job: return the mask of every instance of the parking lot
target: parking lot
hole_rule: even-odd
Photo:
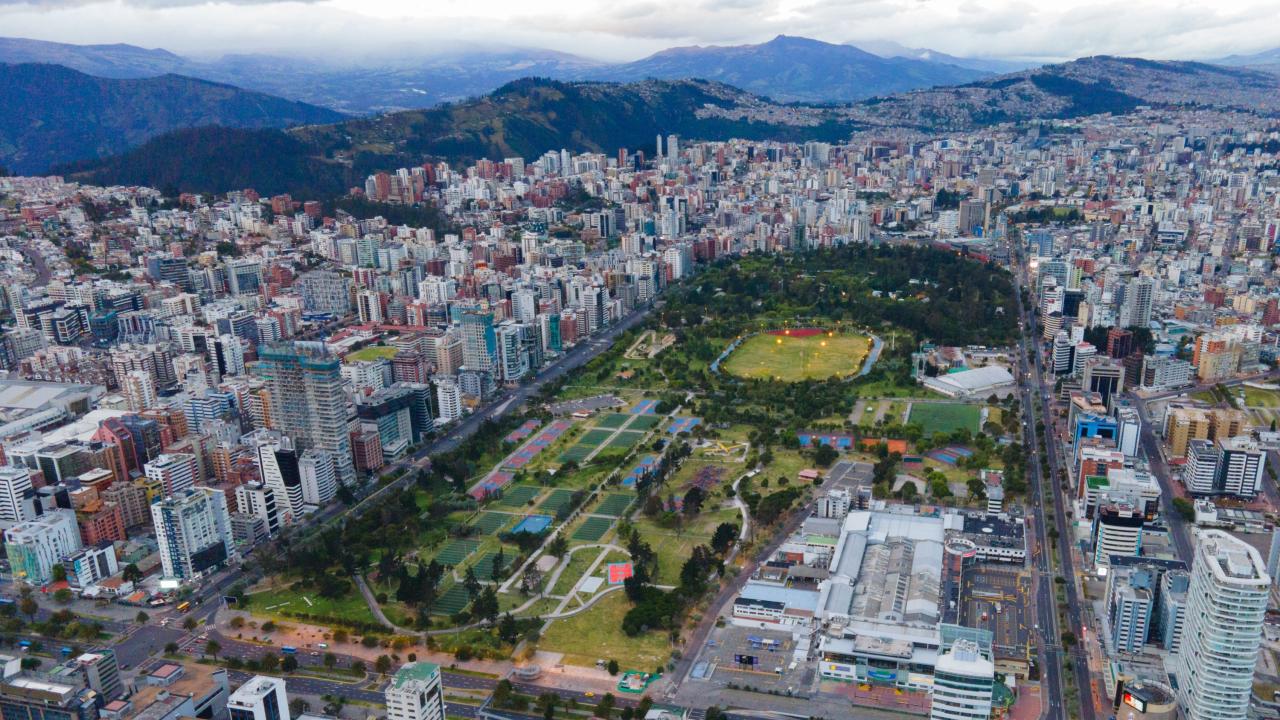
[[[1025,606],[1031,601],[1030,580],[1020,567],[1000,565],[992,563],[977,563],[965,569],[961,585],[961,625],[989,630],[993,636],[993,649],[998,664],[1010,670],[1021,673],[1028,660],[1031,631],[1027,624],[1030,610]]]
[[[846,487],[857,487],[872,484],[874,467],[869,463],[856,461],[842,460],[833,465],[827,475],[827,481],[831,486]]]
[[[798,693],[807,691],[812,682],[814,672],[812,663],[801,663],[791,669],[795,644],[790,633],[757,629],[750,629],[729,625],[713,632],[695,667],[701,670],[704,678],[721,685],[732,683],[738,686],[756,688],[759,692]]]

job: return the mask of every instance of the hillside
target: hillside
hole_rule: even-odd
[[[1128,112],[1140,105],[1208,106],[1270,112],[1280,109],[1280,78],[1255,70],[1222,67],[1208,64],[1099,56],[1004,75],[960,86],[929,89],[869,100],[849,108],[848,119],[861,125],[913,127],[930,131],[955,131],[982,125],[1040,118],[1072,118],[1091,114]]]
[[[162,50],[152,50],[126,45],[77,45],[0,37],[0,63],[44,62],[63,65],[93,75],[117,78],[151,77],[171,73],[229,84],[355,114],[368,114],[432,107],[490,93],[502,85],[524,77],[545,77],[565,81],[589,80],[625,82],[653,79],[711,79],[783,101],[845,102],[906,90],[966,82],[990,75],[983,69],[966,68],[961,58],[880,57],[850,46],[782,36],[764,44],[727,47],[673,48],[631,63],[607,63],[549,49],[480,47],[424,56],[403,54],[361,61],[288,57],[260,54],[234,54],[207,60],[190,59]]]
[[[467,160],[483,157],[537,157],[551,148],[614,153],[620,148],[650,150],[657,134],[675,133],[690,138],[734,137],[798,141],[820,139],[836,142],[848,137],[854,127],[828,109],[778,106],[725,85],[701,81],[651,81],[623,84],[525,79],[508,84],[487,96],[427,110],[406,111],[334,124],[299,127],[283,133],[219,133],[202,136],[165,136],[110,161],[82,164],[64,169],[94,183],[148,184],[214,191],[251,187],[270,193],[285,188],[299,197],[324,197],[319,188],[341,191],[369,172],[417,163],[428,157]],[[200,149],[201,159],[172,150],[197,141],[218,143],[216,153]],[[254,158],[265,158],[268,170],[257,169]]]
[[[656,135],[674,133],[691,140],[736,138],[840,142],[855,131],[886,127],[913,128],[928,132],[961,131],[988,124],[1132,111],[1140,105],[1202,105],[1272,111],[1280,102],[1276,78],[1266,73],[1193,63],[1157,62],[1126,58],[1097,57],[1010,74],[965,85],[898,94],[841,107],[781,105],[717,82],[650,80],[625,84],[525,79],[509,83],[488,96],[426,110],[406,111],[334,124],[297,127],[286,133],[247,133],[215,136],[224,156],[244,160],[217,165],[217,155],[200,161],[215,164],[217,173],[158,143],[143,146],[123,160],[78,166],[81,177],[102,183],[122,181],[217,191],[250,187],[272,192],[287,188],[297,196],[319,197],[319,189],[344,189],[372,171],[408,166],[432,157],[456,161],[517,156],[533,159],[549,150],[593,151],[613,154],[620,148],[650,152]],[[266,158],[267,170],[256,168],[254,158]]]
[[[767,43],[735,46],[699,46],[668,49],[632,63],[602,67],[589,74],[589,78],[616,81],[635,81],[649,78],[664,79],[698,78],[722,82],[758,95],[784,102],[850,102],[874,96],[928,87],[968,82],[991,74],[950,64],[903,57],[880,57],[850,45],[833,44],[805,38],[780,35]]]
[[[189,62],[180,56],[162,49],[148,49],[126,44],[92,45],[79,45],[18,38],[0,37],[0,63],[15,64],[56,64],[95,76],[120,79],[153,77],[170,73],[181,73]]]
[[[228,86],[174,75],[140,79],[112,79],[90,76],[65,67],[50,65],[0,65],[0,160],[0,164],[18,173],[40,173],[57,164],[117,154],[175,128],[215,125],[238,127],[278,127],[306,123],[333,122],[343,117],[334,111]]]

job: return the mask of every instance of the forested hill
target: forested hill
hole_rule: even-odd
[[[39,173],[61,163],[104,157],[125,151],[173,129],[212,125],[259,128],[312,123],[332,123],[344,116],[331,110],[221,84],[174,75],[137,79],[98,78],[62,66],[41,64],[0,65],[0,164],[18,173]]]

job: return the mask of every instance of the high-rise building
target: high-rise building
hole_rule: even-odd
[[[261,519],[269,536],[278,533],[282,524],[281,515],[276,493],[273,488],[260,481],[253,481],[235,486],[235,494],[236,506],[239,514],[251,515]]]
[[[154,527],[165,577],[189,582],[217,569],[234,557],[234,545],[226,499],[221,491],[203,487],[196,487],[156,501],[151,506]]]
[[[991,716],[995,673],[994,662],[982,654],[978,643],[968,639],[959,639],[954,642],[949,650],[938,657],[934,671],[930,720],[985,720]]]
[[[255,374],[265,380],[270,395],[272,419],[276,429],[292,440],[296,448],[304,452],[312,449],[329,453],[333,459],[336,475],[341,484],[352,484],[356,478],[350,442],[352,422],[338,359],[327,354],[323,349],[299,343],[266,346],[260,350],[260,360],[255,367]]]
[[[461,319],[463,366],[470,370],[488,372],[493,372],[498,366],[498,352],[497,339],[492,314],[478,311],[468,311],[463,313]]]
[[[29,469],[21,466],[0,466],[0,524],[9,525],[29,520],[34,515],[28,501],[34,496],[34,492]]]
[[[1130,498],[1123,496],[1111,496],[1100,500],[1094,518],[1095,551],[1094,562],[1100,566],[1108,566],[1112,555],[1127,556],[1137,556],[1141,546],[1142,533],[1145,517]]]
[[[1255,667],[1263,634],[1263,623],[1269,599],[1270,583],[1262,557],[1252,546],[1221,530],[1209,529],[1200,532],[1195,552],[1187,598],[1186,618],[1181,648],[1172,661],[1179,707],[1187,720],[1244,720],[1248,714]]]
[[[337,273],[330,271],[313,271],[299,277],[296,286],[301,294],[304,309],[309,312],[322,313],[330,313],[340,316],[348,314],[351,309],[351,280]]]
[[[159,456],[145,464],[145,473],[148,479],[160,484],[164,491],[165,495],[172,495],[194,486],[199,479],[199,467],[195,455],[184,453],[166,453]]]
[[[334,463],[331,455],[321,451],[309,450],[304,452],[299,461],[299,471],[301,479],[304,505],[320,507],[332,502],[337,493],[338,485]]]
[[[299,457],[290,439],[286,436],[274,436],[267,434],[259,437],[257,448],[257,460],[261,478],[264,485],[271,489],[279,515],[278,522],[289,525],[303,516],[305,504]],[[273,534],[278,528],[272,527]]]
[[[229,696],[227,706],[230,720],[290,720],[291,717],[285,681],[279,678],[263,676],[254,676]]]
[[[5,552],[8,558],[12,575],[15,580],[34,585],[45,585],[53,580],[53,567],[82,548],[82,540],[74,511],[67,509],[57,509],[33,519],[18,524],[4,531]]]
[[[1157,589],[1157,575],[1148,569],[1139,567],[1123,567],[1113,570],[1108,575],[1108,585],[1106,601],[1107,623],[1111,638],[1111,646],[1116,652],[1132,654],[1142,652],[1148,638],[1153,610],[1154,593]]]
[[[401,667],[385,690],[385,699],[388,720],[443,720],[445,711],[440,672],[437,665],[424,662],[410,662]]]

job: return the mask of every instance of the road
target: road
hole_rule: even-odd
[[[1055,423],[1051,399],[1052,380],[1046,385],[1042,367],[1042,355],[1038,341],[1032,334],[1036,326],[1031,311],[1022,301],[1022,292],[1017,292],[1018,313],[1021,319],[1022,351],[1020,359],[1022,399],[1025,419],[1024,430],[1028,453],[1028,476],[1039,552],[1036,564],[1036,602],[1039,631],[1043,646],[1042,677],[1048,684],[1048,692],[1043,693],[1045,717],[1067,719],[1068,715],[1061,673],[1061,633],[1069,629],[1079,638],[1084,638],[1085,616],[1077,588],[1071,537],[1064,499],[1057,479],[1060,473],[1059,444],[1053,433]],[[1043,510],[1046,506],[1041,493],[1045,487],[1051,492],[1061,569],[1071,628],[1063,629],[1058,626],[1049,540]],[[1086,656],[1077,651],[1069,654],[1068,663],[1074,673],[1079,695],[1082,720],[1096,720],[1096,709],[1093,699],[1093,687]],[[1048,477],[1042,477],[1038,442],[1035,438],[1037,409],[1039,417],[1045,422]],[[1025,288],[1034,287],[1025,264],[1014,267]],[[1013,248],[1014,256],[1021,259],[1021,248]],[[1033,359],[1029,368],[1027,360],[1028,354]]]

